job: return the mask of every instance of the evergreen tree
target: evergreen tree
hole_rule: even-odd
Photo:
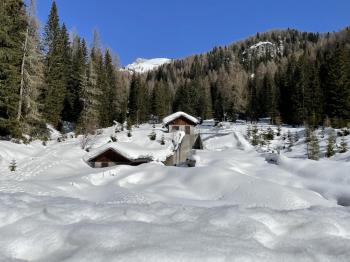
[[[76,35],[73,35],[72,45],[71,50],[71,65],[68,67],[69,73],[67,85],[67,91],[64,102],[64,108],[62,114],[62,120],[77,123],[81,113],[83,109],[82,97],[82,93],[84,89],[86,84],[87,62],[87,50],[85,40]]]
[[[319,156],[320,152],[319,143],[318,139],[314,131],[311,131],[310,140],[310,141],[308,145],[308,158],[312,160],[319,160]]]
[[[117,120],[117,97],[116,76],[114,67],[112,63],[112,58],[109,50],[107,50],[105,54],[104,61],[104,65],[103,72],[101,72],[105,74],[105,84],[103,87],[103,95],[101,101],[101,126],[105,127],[109,126],[113,124],[113,120]]]
[[[0,136],[4,136],[9,135],[19,137],[21,134],[19,127],[19,123],[17,119],[18,115],[19,93],[21,78],[21,66],[23,59],[23,47],[25,40],[25,33],[27,29],[27,21],[24,8],[23,1],[19,0],[3,0],[0,4]]]
[[[341,139],[340,148],[339,153],[343,153],[347,152],[348,148],[348,147],[347,143],[345,139],[345,135],[343,135]]]
[[[80,96],[82,103],[82,111],[78,123],[77,129],[79,133],[93,133],[96,129],[100,127],[100,110],[102,91],[100,88],[102,87],[98,85],[98,68],[101,63],[102,56],[100,51],[98,42],[97,37],[97,33],[94,33],[94,45],[90,53],[90,56],[86,72],[86,77],[82,85],[82,92]]]
[[[328,157],[328,158],[334,155],[335,155],[335,148],[336,140],[335,133],[333,129],[332,128],[329,132],[328,136],[328,140],[326,153],[326,157]]]
[[[136,74],[133,74],[130,86],[129,96],[128,103],[128,110],[129,116],[128,123],[138,123],[139,119],[140,109],[140,102],[139,104],[140,99],[142,99],[141,95],[142,81],[140,76]]]
[[[16,161],[14,158],[10,163],[9,168],[11,172],[12,172],[16,171],[17,165]]]
[[[164,118],[167,114],[168,113],[168,109],[167,105],[169,102],[167,98],[168,97],[167,93],[165,89],[166,87],[163,82],[157,82],[152,90],[151,105],[150,107],[151,111],[150,113],[156,116],[160,119]]]
[[[322,67],[322,77],[323,89],[326,95],[326,111],[332,120],[333,124],[338,126],[342,126],[348,121],[350,121],[350,79],[349,75],[350,65],[350,53],[349,48],[344,46],[340,44],[337,44],[334,53],[328,54]]]
[[[68,72],[69,56],[69,44],[68,39],[69,39],[66,28],[63,24],[62,29],[59,24],[59,20],[57,8],[55,1],[53,1],[48,21],[45,27],[45,43],[47,52],[44,73],[45,71],[45,87],[43,91],[43,98],[44,106],[43,113],[47,121],[55,127],[58,127],[61,119],[61,114],[64,107],[64,101],[66,94]]]

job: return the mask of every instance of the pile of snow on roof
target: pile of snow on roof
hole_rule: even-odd
[[[183,117],[187,118],[187,119],[196,124],[199,124],[199,120],[196,118],[184,112],[180,111],[175,113],[174,113],[168,116],[163,119],[163,124],[166,125],[176,119],[182,116]]]
[[[128,159],[132,160],[143,159],[149,159],[153,161],[165,161],[167,157],[173,154],[173,148],[169,147],[164,147],[160,146],[156,148],[145,147],[135,143],[129,142],[115,142],[113,143],[109,143],[95,149],[90,152],[83,157],[86,162],[110,149],[111,149]]]

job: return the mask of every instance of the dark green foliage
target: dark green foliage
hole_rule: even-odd
[[[336,138],[335,133],[333,129],[332,129],[330,130],[329,130],[327,146],[326,153],[326,157],[328,157],[328,158],[334,155],[335,155],[335,150]]]
[[[312,160],[319,160],[319,156],[320,152],[319,142],[316,135],[314,131],[311,131],[310,137],[310,141],[307,145],[307,150],[308,158]]]
[[[149,118],[148,112],[149,104],[149,98],[147,90],[141,76],[137,74],[134,74],[131,81],[130,88],[128,104],[129,118],[131,122],[131,123],[136,124],[142,123],[148,120]]]
[[[264,139],[267,140],[273,140],[274,138],[274,132],[272,128],[270,127],[268,127],[267,132],[264,133]]]
[[[13,159],[10,164],[9,167],[10,171],[12,172],[16,171],[17,165],[16,161],[17,160]]]
[[[19,0],[2,0],[0,3],[0,136],[9,136],[19,137],[21,134],[19,123],[16,119],[18,103],[19,103],[19,94],[21,67],[23,52],[23,46],[25,39],[25,32],[27,28],[27,24],[23,1]]]
[[[117,104],[116,106],[117,99],[117,95],[116,76],[115,69],[112,63],[112,58],[109,50],[107,50],[104,57],[104,63],[102,68],[100,74],[104,76],[100,81],[103,83],[101,87],[103,95],[101,97],[100,123],[102,127],[112,126],[113,120],[117,120]]]
[[[160,143],[161,145],[165,145],[165,140],[164,133],[161,138]]]
[[[80,39],[78,36],[74,36],[72,45],[71,64],[70,68],[68,68],[70,71],[68,77],[67,87],[67,91],[64,102],[64,108],[62,114],[62,120],[76,123],[83,109],[83,104],[81,96],[86,84],[87,60],[87,49],[85,41]]]
[[[152,131],[149,135],[150,140],[152,141],[156,140],[156,134],[154,130],[152,130]]]
[[[150,106],[150,115],[152,115],[156,116],[160,119],[164,118],[165,116],[169,114],[170,110],[169,106],[170,100],[170,95],[167,89],[168,89],[166,83],[166,82],[161,81],[163,82],[157,82],[154,87],[152,91]]]
[[[44,72],[45,74],[45,87],[42,93],[43,95],[43,105],[44,103],[43,113],[48,123],[51,123],[53,126],[58,127],[64,106],[64,102],[67,90],[68,77],[70,65],[70,48],[68,32],[64,25],[61,27],[59,23],[59,19],[55,1],[53,1],[48,21],[45,27],[45,41],[47,53]]]
[[[339,153],[343,153],[347,152],[348,148],[348,145],[345,139],[345,138],[344,134],[341,139],[340,147],[339,152]]]
[[[258,129],[257,126],[253,126],[252,133],[252,138],[251,143],[253,146],[257,146],[259,144],[260,138],[258,133]]]

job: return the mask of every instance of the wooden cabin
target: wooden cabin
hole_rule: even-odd
[[[116,150],[113,146],[109,147],[105,147],[101,150],[97,150],[89,154],[85,158],[86,163],[92,167],[95,168],[100,168],[113,166],[120,165],[128,165],[135,166],[146,163],[150,162],[152,159],[148,158],[131,158],[119,150]]]
[[[190,135],[194,134],[195,126],[199,124],[199,120],[198,119],[183,112],[177,112],[173,114],[168,116],[163,119],[163,125],[168,128],[168,132],[183,131],[184,131],[186,135]]]

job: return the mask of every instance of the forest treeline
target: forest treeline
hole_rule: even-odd
[[[24,135],[39,138],[47,136],[47,123],[61,130],[74,128],[77,133],[90,133],[99,128],[111,126],[113,121],[135,123],[161,118],[174,111],[181,110],[200,118],[233,119],[240,117],[254,121],[261,117],[271,117],[272,121],[296,125],[304,124],[321,125],[326,121],[335,126],[346,126],[350,121],[350,27],[338,32],[326,33],[307,33],[289,29],[259,33],[252,37],[224,47],[216,47],[207,53],[176,60],[153,71],[143,74],[132,73],[120,69],[116,56],[112,50],[103,48],[97,32],[94,32],[93,43],[89,44],[76,33],[67,31],[65,24],[60,19],[56,4],[53,0],[49,16],[42,31],[39,26],[34,0],[25,6],[22,0],[3,0],[0,4],[0,137],[20,137]]]

